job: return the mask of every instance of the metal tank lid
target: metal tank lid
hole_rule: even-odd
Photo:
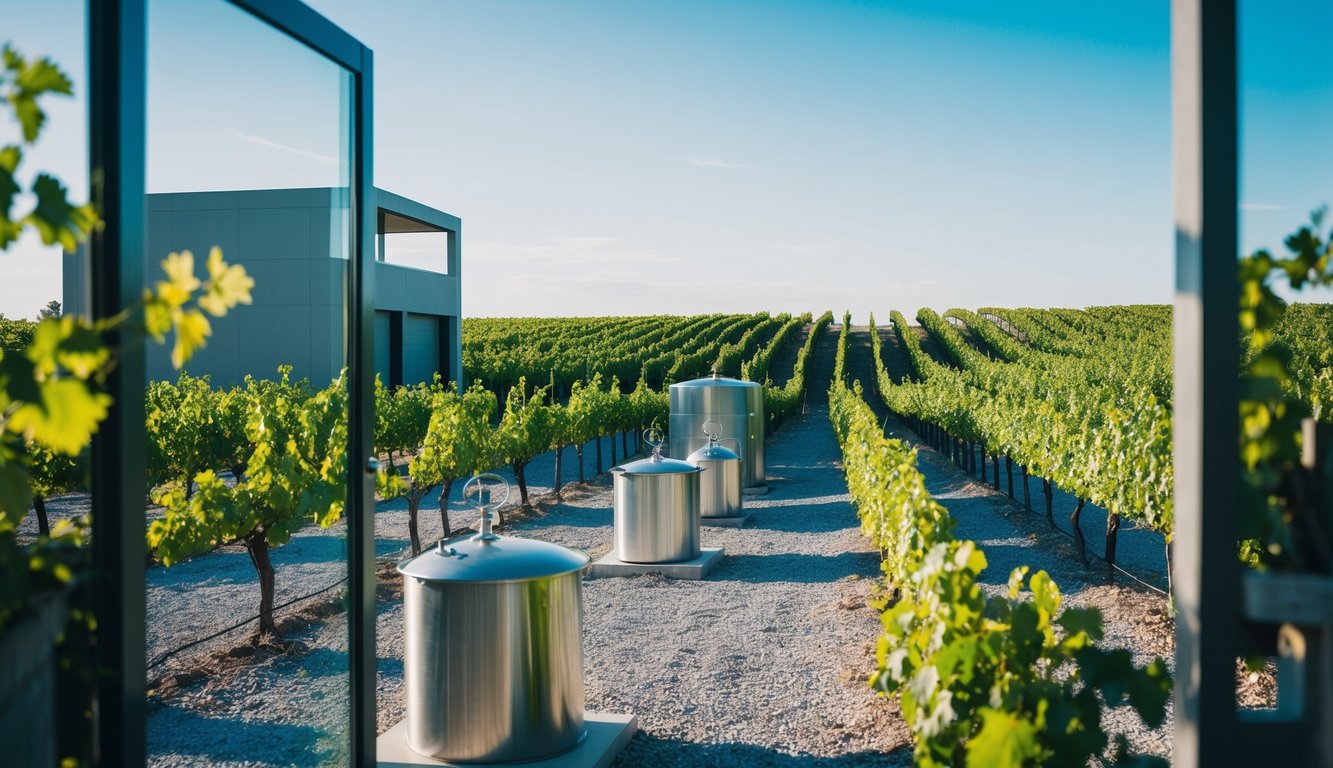
[[[701,448],[692,453],[687,459],[691,463],[704,460],[717,461],[740,460],[740,455],[734,451],[719,445],[709,445]]]
[[[722,376],[714,369],[711,376],[671,384],[668,389],[704,387],[728,387],[751,388],[759,387],[759,383],[731,378]]]
[[[720,439],[736,440],[732,438],[721,438],[722,424],[715,420],[709,420],[704,423],[703,432],[709,439],[709,443],[690,454],[686,461],[692,464],[699,461],[718,461],[741,460],[740,454],[719,444]]]
[[[547,542],[492,534],[492,539],[480,541],[478,536],[462,536],[446,541],[398,564],[398,571],[407,576],[432,582],[503,582],[524,581],[563,574],[583,569],[590,561],[590,557],[585,553]]]
[[[680,474],[700,472],[701,468],[680,460],[662,457],[660,452],[662,443],[664,442],[661,430],[654,427],[644,431],[643,441],[653,448],[652,455],[648,458],[613,467],[609,471],[615,474],[639,475],[662,474]]]
[[[490,583],[525,581],[579,571],[591,561],[586,553],[551,543],[528,539],[497,535],[491,531],[491,511],[502,506],[509,496],[509,485],[504,479],[492,474],[473,477],[464,488],[464,498],[474,491],[482,498],[480,532],[444,541],[416,556],[400,562],[396,569],[405,576],[431,582]],[[503,496],[496,502],[494,490],[503,487]]]

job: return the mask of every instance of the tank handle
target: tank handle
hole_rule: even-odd
[[[463,487],[463,496],[465,500],[471,495],[477,495],[479,504],[478,509],[480,515],[479,533],[471,538],[474,542],[491,542],[500,538],[492,530],[492,511],[500,508],[508,501],[511,490],[509,483],[502,477],[493,473],[481,473],[473,476]],[[503,488],[503,495],[496,501],[496,492]]]
[[[741,442],[739,439],[732,437],[719,438],[718,442],[729,441],[735,444],[737,455],[743,458],[743,447]]]

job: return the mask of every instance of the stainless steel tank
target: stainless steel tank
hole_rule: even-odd
[[[714,372],[712,376],[669,385],[669,408],[670,456],[685,457],[707,444],[707,437],[702,434],[702,423],[712,420],[720,423],[724,434],[739,440],[744,489],[761,489],[767,486],[764,456],[765,420],[763,402],[763,389],[761,384],[723,377]]]
[[[702,518],[727,518],[743,516],[742,473],[742,462],[739,454],[721,445],[721,441],[734,439],[721,437],[721,424],[716,421],[708,421],[703,426],[703,431],[708,440],[708,444],[690,454],[685,461],[706,471],[700,478],[700,514]]]
[[[407,744],[415,752],[440,760],[459,763],[523,762],[554,756],[576,747],[585,738],[582,638],[581,570],[590,562],[587,554],[549,543],[497,535],[491,531],[490,513],[508,498],[508,485],[495,474],[471,479],[463,492],[484,497],[480,533],[448,540],[397,566],[404,577]],[[504,497],[498,501],[482,487],[485,481],[503,485]]]
[[[617,558],[626,563],[668,563],[694,559],[700,556],[700,468],[682,461],[662,457],[660,451],[662,440],[660,430],[649,429],[643,439],[654,448],[652,457],[612,468],[614,491],[614,550]]]

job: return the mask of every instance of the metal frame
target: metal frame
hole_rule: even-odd
[[[99,622],[94,662],[103,675],[98,681],[98,705],[93,759],[101,765],[142,765],[145,758],[145,625],[143,501],[146,493],[145,408],[145,369],[142,345],[122,344],[113,337],[122,357],[104,387],[115,403],[93,440],[91,468],[93,511],[93,607]],[[93,232],[89,243],[91,310],[94,318],[112,317],[139,300],[142,293],[145,225],[146,21],[145,0],[90,0],[88,4],[89,33],[89,133],[90,195],[106,226]]]
[[[1239,627],[1235,599],[1239,592],[1239,565],[1236,554],[1239,470],[1238,363],[1237,112],[1236,0],[1174,0],[1172,10],[1173,121],[1176,229],[1176,276],[1173,419],[1175,490],[1175,528],[1173,582],[1177,612],[1173,763],[1182,768],[1230,764],[1237,756],[1234,668]]]
[[[375,765],[375,640],[373,504],[373,265],[375,258],[376,209],[373,182],[373,55],[364,45],[297,0],[227,0],[352,73],[352,206],[354,241],[348,285],[349,447],[348,551],[349,615],[350,754],[353,765]],[[99,665],[105,674],[100,684],[95,761],[102,766],[133,766],[145,763],[144,682],[145,609],[144,548],[141,508],[145,492],[144,371],[142,351],[128,345],[106,389],[116,401],[94,442],[92,466],[94,508],[93,559],[99,575],[94,603],[99,621]],[[93,317],[108,317],[135,303],[142,293],[145,225],[146,0],[88,0],[89,35],[90,161],[93,200],[106,223],[90,242]]]

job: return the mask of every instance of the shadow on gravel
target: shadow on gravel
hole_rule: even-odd
[[[768,584],[782,582],[809,583],[828,583],[838,581],[849,576],[879,572],[879,553],[871,552],[845,552],[837,555],[821,555],[790,553],[783,553],[767,555],[739,554],[725,556],[717,568],[709,577],[709,581],[737,581]]]
[[[649,765],[661,768],[676,766],[693,768],[697,766],[772,766],[780,768],[826,768],[859,766],[912,766],[912,752],[906,748],[887,753],[871,751],[851,752],[836,756],[820,756],[808,754],[787,754],[765,746],[736,742],[714,743],[701,743],[655,737],[640,731],[612,765],[618,768]]]
[[[147,735],[149,763],[171,765],[170,755],[189,754],[224,760],[242,755],[252,759],[256,755],[263,755],[266,764],[326,763],[338,757],[322,743],[329,735],[314,727],[261,720],[245,720],[238,717],[209,717],[190,710],[172,706],[160,708]],[[154,733],[165,734],[171,732],[177,734],[165,738],[171,745],[155,744]],[[189,738],[180,738],[179,733],[189,733]],[[171,754],[163,754],[168,748]]]
[[[745,510],[756,512],[753,527],[758,529],[798,533],[830,533],[854,527],[857,523],[847,512],[848,504],[845,500],[820,504],[801,504],[804,512],[798,516],[791,514],[780,514],[781,507],[757,507]],[[814,511],[819,506],[829,507],[827,514]],[[804,513],[807,508],[810,512]]]
[[[534,515],[526,517],[522,520],[523,526],[538,529],[554,526],[581,528],[596,528],[608,526],[612,521],[612,509],[608,507],[597,509],[585,507],[574,509],[562,509],[557,507],[541,515]]]

